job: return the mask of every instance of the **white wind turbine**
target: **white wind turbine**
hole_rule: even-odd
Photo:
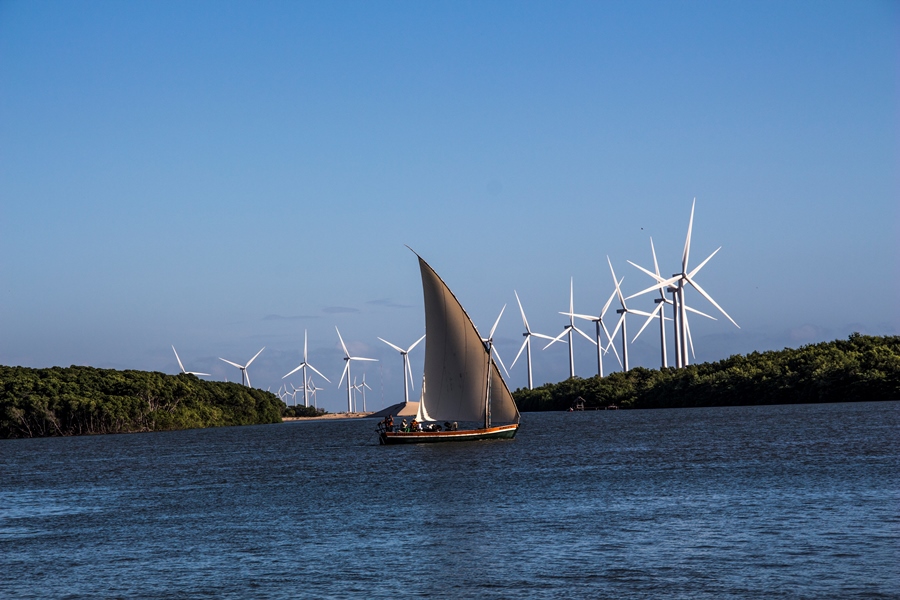
[[[627,340],[627,327],[626,318],[628,314],[636,314],[646,316],[651,316],[648,312],[628,308],[625,303],[625,299],[621,292],[619,281],[616,276],[610,259],[607,255],[608,262],[615,285],[615,290],[622,308],[616,311],[620,316],[619,320],[611,336],[614,337],[621,326],[622,332],[622,351],[623,370],[627,372],[629,368]]]
[[[602,357],[605,352],[606,354],[611,347],[621,367],[622,362],[620,358],[613,342],[613,338],[610,334],[603,320],[613,300],[616,296],[616,292],[614,289],[598,316],[579,314],[576,313],[571,316],[591,321],[595,324],[598,370],[598,376],[604,377],[603,361]],[[607,340],[605,346],[600,332],[605,333]],[[620,278],[618,282],[619,287],[624,278]],[[569,317],[569,313],[559,313]]]
[[[505,303],[487,337],[480,340],[484,343],[489,355],[493,355],[502,367],[508,378],[509,374],[493,343],[493,337],[506,306]]]
[[[574,306],[573,283],[573,277],[570,280],[570,300],[568,313],[560,313],[569,316],[569,323],[565,325],[563,330],[557,337],[552,339],[544,348],[545,350],[554,343],[561,341],[563,336],[568,336],[569,354],[570,378],[575,376],[574,362],[573,341],[572,332],[574,331],[580,334],[592,344],[596,343],[591,337],[575,326],[574,321]]]
[[[277,394],[280,399],[284,402],[286,397],[290,395],[287,391],[286,385],[282,384],[282,385],[278,390]]]
[[[173,352],[175,353],[176,359],[178,363],[182,373],[187,374],[198,376],[212,376],[208,373],[192,372],[187,372],[184,367],[174,347],[174,345],[172,345]]]
[[[219,357],[219,359],[237,368],[241,371],[242,379],[242,384],[246,385],[247,387],[251,387],[250,381],[249,374],[247,370],[250,365],[259,355],[265,348],[264,346],[258,353],[245,364],[247,365],[241,365],[223,358]]]
[[[304,390],[304,403],[305,407],[309,406],[308,399],[309,391],[307,387],[308,376],[307,375],[307,368],[309,368],[330,383],[330,380],[326,377],[308,362],[308,353],[307,332],[305,329],[304,334],[304,341],[303,362],[281,379],[284,379],[301,369],[303,370]]]
[[[665,315],[664,304],[671,304],[677,307],[677,288],[669,288],[673,293],[673,300],[668,300],[665,296],[665,291],[661,286],[658,290],[661,298],[653,299],[657,306],[645,322],[632,341],[633,343],[655,316],[659,313],[660,319],[661,368],[667,368],[667,350],[664,320],[672,320],[675,328],[676,355],[680,356],[678,345],[678,319],[668,319]],[[629,260],[627,262],[655,279],[659,283],[666,281],[660,274],[655,248],[651,237],[650,241],[655,271],[654,273]],[[685,310],[713,320],[716,318],[686,305]],[[687,324],[687,319],[685,314],[685,330],[693,353],[693,346],[689,328]],[[625,299],[633,298],[641,294],[635,294]],[[680,357],[676,362],[680,366]]]
[[[413,376],[408,355],[426,336],[424,335],[405,350],[394,344],[380,337],[378,339],[398,351],[401,355],[403,363],[404,391],[404,399],[407,404],[409,401],[409,390],[413,383]]]
[[[552,336],[542,334],[531,331],[528,323],[520,300],[515,289],[514,292],[517,300],[525,329],[523,335],[525,339],[510,368],[513,368],[523,351],[526,350],[527,373],[528,379],[528,385],[529,389],[533,389],[532,369],[531,348],[531,337],[536,337],[549,340],[553,340]]]
[[[347,378],[347,382],[348,412],[353,412],[353,398],[352,391],[353,389],[350,378],[350,365],[353,360],[364,361],[368,361],[377,362],[377,359],[361,357],[355,357],[350,355],[337,327],[336,330],[345,355],[345,366],[339,384],[340,387],[345,375]]]
[[[737,327],[740,328],[737,324],[694,279],[703,266],[720,250],[721,246],[717,249],[695,268],[689,271],[688,266],[694,213],[696,198],[692,204],[691,213],[682,260],[682,271],[661,282],[632,296],[639,295],[653,290],[666,288],[673,286],[672,292],[675,297],[678,338],[678,354],[681,359],[681,366],[688,365],[687,352],[690,337],[687,319],[687,309],[684,298],[687,285],[691,286],[723,314],[730,321]]]
[[[372,389],[366,382],[365,372],[363,375],[361,381],[358,388],[362,394],[363,402],[363,412],[367,412],[366,401],[366,389],[372,391]]]
[[[314,405],[317,411],[317,391],[321,391],[325,388],[318,388],[313,381],[311,375],[305,385],[307,386],[310,392],[313,395]]]
[[[358,412],[358,405],[357,396],[361,390],[361,386],[357,382],[356,376],[354,376],[353,381],[352,389],[353,389],[353,412]]]

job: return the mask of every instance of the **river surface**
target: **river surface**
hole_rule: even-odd
[[[345,420],[127,435],[0,441],[0,598],[399,598],[900,598],[900,402],[525,414],[516,440],[411,446],[377,446],[374,420]]]

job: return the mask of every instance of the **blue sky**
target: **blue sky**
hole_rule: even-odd
[[[495,338],[508,367],[523,338],[513,290],[518,290],[534,331],[557,334],[565,322],[570,277],[574,277],[576,312],[596,312],[614,288],[605,257],[609,255],[628,295],[651,284],[627,259],[652,268],[651,235],[665,275],[678,271],[692,200],[697,199],[691,260],[694,265],[723,245],[697,279],[737,322],[691,320],[698,361],[845,337],[850,333],[898,334],[900,108],[900,8],[894,2],[260,2],[1,2],[0,10],[0,363],[38,367],[73,364],[177,372],[172,343],[188,367],[233,380],[240,374],[216,357],[242,362],[267,347],[250,369],[254,386],[278,388],[282,376],[299,363],[304,329],[310,332],[310,362],[336,382],[343,366],[335,325],[356,353],[382,359],[366,367],[370,408],[394,403],[403,394],[400,356],[376,339],[380,336],[405,347],[425,332],[421,286],[412,247],[436,268],[483,331],[508,304]],[[561,380],[568,375],[567,349],[559,345],[535,355],[535,383]],[[658,340],[648,328],[631,348],[633,364],[658,367]],[[582,339],[575,346],[577,375],[595,373],[593,349]],[[346,407],[345,392],[326,384],[319,403],[332,411]],[[508,378],[513,389],[526,383],[521,361]],[[688,303],[712,315],[716,310],[695,294]],[[418,380],[423,354],[420,347],[411,355]],[[650,299],[635,299],[629,306],[650,310]]]

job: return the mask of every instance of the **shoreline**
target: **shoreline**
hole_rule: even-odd
[[[327,413],[319,416],[311,417],[282,417],[282,422],[305,421],[316,421],[342,419],[353,419],[366,418],[371,416],[374,412],[355,412],[353,413]]]

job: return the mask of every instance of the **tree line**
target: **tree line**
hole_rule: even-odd
[[[889,400],[900,400],[900,336],[866,336],[854,333],[848,339],[809,345],[798,348],[738,355],[716,362],[656,370],[640,367],[602,377],[574,378],[530,390],[522,388],[513,393],[520,411],[567,410],[581,400],[587,409],[613,406],[626,409]],[[38,369],[0,366],[0,438],[13,438],[137,432],[281,422],[282,416],[314,416],[321,413],[312,407],[287,407],[275,394],[233,383],[203,381],[192,375],[128,370],[122,371],[79,366]]]
[[[659,408],[890,400],[900,400],[900,336],[866,336],[854,332],[848,339],[808,345],[800,348],[736,355],[720,361],[687,366],[683,368],[649,369],[638,367],[625,372],[615,372],[605,377],[572,378],[556,384],[546,384],[532,390],[521,388],[512,393],[520,411],[567,410],[581,401],[586,409],[614,406],[618,408]]]
[[[189,374],[169,375],[159,372],[101,369],[81,366],[44,368],[40,369],[0,366],[0,438],[13,438],[137,432],[270,423],[280,422],[285,405],[275,394],[233,383],[203,381]]]

